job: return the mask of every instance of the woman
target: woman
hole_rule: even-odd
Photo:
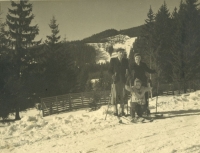
[[[151,74],[156,73],[156,71],[151,69],[148,67],[147,67],[146,63],[142,62],[141,61],[141,55],[139,53],[135,53],[134,57],[135,61],[134,63],[130,64],[130,69],[133,73],[135,75],[132,75],[133,79],[133,82],[137,77],[140,81],[141,79],[142,85],[142,86],[147,87],[147,78],[145,74],[146,72]],[[146,102],[147,114],[149,114],[150,113],[149,108],[148,93],[146,93],[145,96]]]

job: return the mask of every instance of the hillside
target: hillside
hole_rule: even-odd
[[[84,38],[82,41],[82,42],[87,43],[97,43],[102,42],[102,39],[113,36],[118,35],[118,31],[114,29],[110,29],[106,30],[102,32],[95,34],[87,38]]]
[[[130,29],[126,29],[118,31],[115,29],[110,29],[100,32],[89,37],[85,38],[82,40],[81,41],[85,43],[104,43],[106,42],[106,38],[111,37],[118,35],[126,35],[130,37],[137,37],[141,35],[141,29],[142,29],[144,25],[141,25],[141,26],[129,28]]]
[[[141,35],[141,31],[144,26],[145,25],[141,25],[141,26],[131,28],[122,30],[119,31],[119,34],[126,35],[128,35],[130,37],[137,37]]]

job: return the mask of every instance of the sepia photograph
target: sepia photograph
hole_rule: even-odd
[[[4,0],[0,0],[0,153],[200,153],[200,39],[200,0]]]

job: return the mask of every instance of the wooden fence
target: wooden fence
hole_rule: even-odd
[[[100,91],[96,92],[92,92],[76,93],[63,95],[51,97],[43,98],[42,97],[41,101],[43,116],[46,116],[54,114],[61,112],[67,111],[71,111],[75,109],[88,108],[89,108],[91,103],[92,103],[91,98],[94,98],[94,94],[96,94],[99,98],[96,102],[97,105],[99,106],[107,104],[109,99],[110,91]],[[183,93],[183,88],[180,83],[174,83],[170,84],[161,84],[159,88],[159,95],[171,95]],[[191,92],[195,90],[199,90],[200,88],[200,80],[196,80],[191,83],[192,82],[187,82],[187,92]],[[156,86],[153,91],[153,96],[156,96]],[[130,94],[128,97],[130,98]]]
[[[99,92],[94,92],[76,93],[63,95],[51,97],[43,98],[41,100],[42,109],[43,117],[54,114],[66,111],[71,111],[75,109],[87,108],[90,107],[90,106],[92,102],[92,98],[94,97],[94,93],[99,98],[96,102],[97,105],[103,105],[107,104],[109,99],[110,91],[97,91]]]

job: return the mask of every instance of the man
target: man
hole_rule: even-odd
[[[130,65],[130,70],[133,71],[134,75],[133,76],[133,80],[135,80],[137,78],[142,81],[142,86],[147,87],[147,78],[145,74],[147,72],[151,74],[156,73],[156,71],[149,68],[147,66],[144,62],[141,62],[141,55],[139,53],[135,53],[134,57],[135,61],[135,62]],[[149,108],[148,93],[145,94],[146,104],[147,111],[148,115],[150,113]]]
[[[112,76],[112,78],[115,84],[114,90],[116,91],[116,101],[114,102],[115,108],[114,106],[115,110],[114,115],[117,116],[123,116],[125,115],[124,110],[125,93],[125,89],[126,78],[128,75],[129,68],[128,59],[126,58],[124,58],[125,49],[121,48],[118,48],[117,50],[116,48],[117,56],[116,58],[111,58],[110,62],[109,71],[109,72]],[[119,112],[118,113],[117,104],[120,104],[121,111]]]

